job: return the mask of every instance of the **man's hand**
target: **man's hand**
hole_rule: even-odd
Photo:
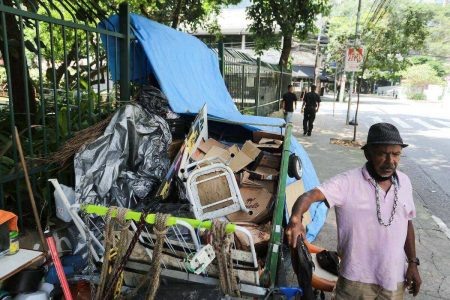
[[[285,232],[288,242],[289,246],[294,249],[296,248],[297,242],[297,238],[300,236],[306,237],[306,231],[301,221],[298,217],[294,216],[292,216],[288,225]]]
[[[410,294],[412,294],[415,298],[419,292],[422,281],[420,277],[418,269],[416,264],[414,263],[409,263],[406,274],[406,288],[408,289]]]

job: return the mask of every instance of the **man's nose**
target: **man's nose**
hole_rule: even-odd
[[[386,162],[390,163],[391,164],[392,164],[394,160],[392,155],[388,153],[387,155],[386,153]]]

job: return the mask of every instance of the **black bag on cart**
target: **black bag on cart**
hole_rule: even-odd
[[[313,271],[315,267],[310,253],[305,244],[302,237],[297,238],[297,245],[296,249],[293,249],[291,255],[292,264],[297,277],[298,283],[303,292],[302,300],[314,300],[315,298],[312,286],[312,279]]]

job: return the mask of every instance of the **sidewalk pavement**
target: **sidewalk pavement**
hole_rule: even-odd
[[[426,195],[424,180],[425,175],[421,174],[414,162],[403,159],[400,164],[403,171],[410,176],[413,186],[417,216],[414,222],[416,233],[416,242],[417,256],[422,260],[419,269],[423,283],[420,293],[415,299],[450,299],[450,240],[433,219],[431,214],[425,206],[423,200]],[[333,103],[322,101],[320,112],[316,116],[312,136],[303,137],[302,120],[303,116],[298,110],[294,115],[293,122],[294,126],[293,133],[308,153],[315,167],[320,182],[347,170],[361,166],[366,162],[363,153],[360,149],[330,144],[330,138],[342,138],[351,139],[353,135],[353,126],[345,126],[345,115],[339,114],[332,116],[332,109]],[[334,210],[330,210],[325,224],[314,244],[333,250],[337,248],[336,222]],[[357,140],[365,141],[367,132],[358,132]],[[335,103],[337,107],[343,109],[347,103]],[[408,295],[405,299],[414,299]],[[327,295],[327,300],[331,296]],[[296,280],[292,278],[287,280]]]

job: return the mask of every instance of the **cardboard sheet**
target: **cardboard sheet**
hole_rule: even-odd
[[[262,138],[258,143],[259,144],[274,144],[281,145],[282,143],[282,141],[277,139]]]
[[[281,165],[281,155],[264,152],[260,155],[259,155],[256,161],[257,167],[265,167],[274,169],[279,170]]]
[[[238,172],[248,165],[254,161],[261,151],[257,148],[255,144],[250,141],[247,141],[243,146],[241,150],[231,159],[229,166],[233,171],[234,172]]]
[[[214,146],[224,149],[227,147],[223,144],[212,138],[207,139],[209,140],[203,141],[201,142],[198,147],[199,150],[206,154],[210,149]]]
[[[227,162],[231,159],[231,155],[229,151],[226,149],[221,148],[216,146],[212,146],[209,151],[208,151],[204,157],[204,159],[210,158],[217,157],[221,158],[223,161]]]
[[[263,225],[258,225],[253,223],[247,222],[237,222],[234,224],[245,228],[249,231],[252,236],[255,247],[263,246],[269,242],[271,229],[270,222]],[[235,234],[237,241],[236,240],[238,249],[247,251],[250,249],[250,245],[247,236],[239,231],[236,231]]]
[[[258,187],[255,188],[251,187],[241,187],[240,192],[246,207],[251,211],[251,215],[241,211],[228,215],[227,218],[232,222],[249,222],[258,223],[262,221],[268,217],[270,213],[271,203],[274,196],[264,188]]]
[[[251,134],[253,135],[253,140],[255,143],[259,143],[262,138],[275,139],[282,141],[284,140],[284,137],[282,135],[271,132],[263,131],[255,131]]]
[[[233,145],[227,149],[230,153],[235,155],[240,151],[238,146],[237,145]]]
[[[252,171],[248,171],[250,174],[250,179],[253,180],[269,180],[273,181],[278,179],[279,171],[275,169],[264,167],[257,167],[256,169]]]
[[[286,205],[288,212],[289,216],[291,216],[293,206],[298,198],[299,197],[305,192],[305,191],[302,179],[297,181],[287,186],[286,191]],[[311,216],[309,210],[303,215],[303,220],[302,222],[304,226],[308,225],[311,221]]]

